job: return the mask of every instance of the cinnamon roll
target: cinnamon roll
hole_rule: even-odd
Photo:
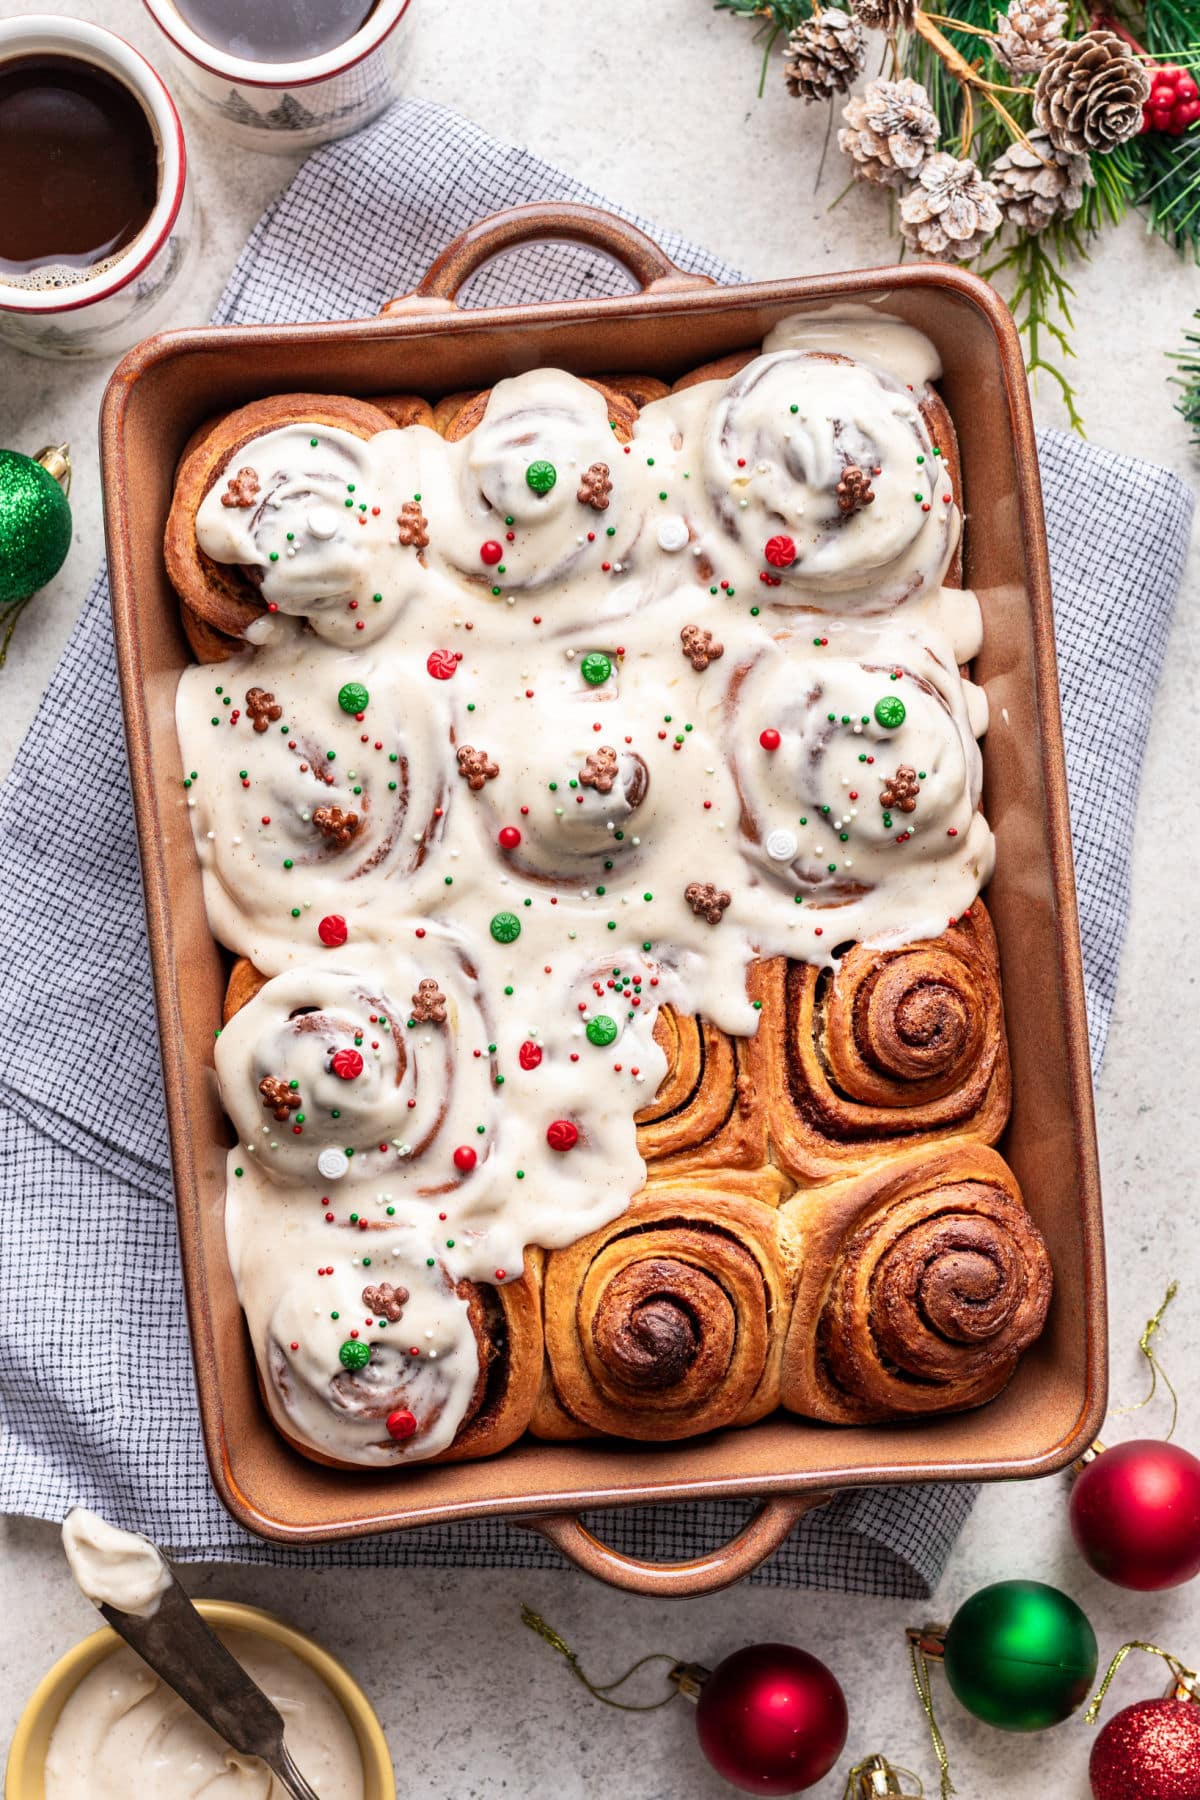
[[[1020,1356],[1041,1333],[1051,1296],[1052,1274],[1044,1240],[1026,1209],[1016,1179],[998,1154],[982,1145],[956,1139],[932,1151],[912,1150],[838,1183],[799,1195],[783,1208],[785,1221],[800,1237],[802,1271],[786,1339],[782,1383],[783,1405],[806,1416],[835,1423],[857,1423],[971,1408],[993,1398],[1007,1383]]]
[[[758,1419],[778,1405],[782,1334],[795,1282],[795,1245],[779,1214],[751,1199],[679,1181],[646,1190],[620,1219],[546,1259],[544,1309],[547,1363],[544,1386],[530,1425],[536,1436],[578,1436],[582,1430],[651,1441],[668,1441]]]
[[[167,572],[189,616],[231,639],[239,638],[269,607],[292,612],[342,603],[353,594],[370,530],[349,527],[344,502],[352,486],[366,490],[369,469],[361,446],[374,435],[391,427],[392,419],[382,409],[349,397],[294,393],[253,402],[212,423],[186,455],[178,472],[164,543]]]
[[[269,1241],[235,1213],[229,1233],[235,1272],[256,1355],[261,1391],[278,1428],[294,1447],[315,1460],[343,1467],[385,1467],[418,1460],[459,1461],[493,1454],[515,1440],[526,1427],[536,1398],[543,1360],[537,1263],[503,1283],[485,1284],[454,1278],[436,1257],[434,1240],[411,1223],[362,1231],[280,1218]]]
[[[990,1145],[1000,1137],[1008,1118],[1011,1082],[996,939],[986,908],[980,900],[937,937],[893,949],[854,945],[837,962],[833,973],[803,963],[775,961],[763,973],[762,1051],[769,1070],[765,1085],[773,1152],[779,1163],[799,1182],[821,1181],[912,1144],[935,1144],[946,1137],[965,1136]]]
[[[700,1169],[766,1169],[766,1089],[763,1080],[762,1029],[758,1039],[733,1038],[699,1016],[682,1014],[669,1005],[658,1010],[653,1037],[666,1058],[667,1072],[652,1102],[636,1113],[638,1149],[655,1173],[685,1174]],[[754,967],[749,977],[752,996],[760,999],[764,992],[760,967]]]

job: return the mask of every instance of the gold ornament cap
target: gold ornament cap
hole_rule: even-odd
[[[32,459],[42,466],[59,484],[65,494],[69,495],[71,483],[72,470],[69,442],[64,442],[58,445],[49,445],[36,452]]]
[[[912,1771],[894,1766],[882,1754],[874,1754],[861,1761],[850,1772],[843,1800],[883,1800],[889,1796],[896,1800],[923,1800],[924,1790],[921,1780]],[[910,1781],[912,1786],[903,1785]]]

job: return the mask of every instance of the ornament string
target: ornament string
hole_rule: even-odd
[[[940,1800],[948,1800],[956,1791],[950,1775],[947,1749],[935,1715],[928,1655],[935,1645],[940,1655],[940,1635],[937,1628],[929,1627],[923,1631],[909,1630],[908,1637],[914,1685],[928,1724],[931,1738],[940,1773]]]
[[[849,1773],[842,1800],[874,1800],[878,1797],[889,1797],[893,1800],[924,1800],[925,1790],[920,1777],[914,1772],[900,1766],[890,1764],[883,1755],[873,1754],[855,1765]],[[899,1783],[900,1776],[917,1784],[912,1789],[902,1788]]]
[[[610,1696],[644,1666],[654,1662],[665,1662],[672,1665],[672,1670],[681,1668],[680,1660],[667,1653],[652,1653],[639,1659],[620,1677],[606,1684],[595,1684],[581,1668],[577,1655],[560,1635],[527,1605],[522,1604],[521,1617],[523,1623],[563,1657],[574,1676],[595,1698],[612,1707],[628,1711],[655,1711],[677,1698],[681,1690],[678,1684],[672,1685],[670,1692],[656,1701],[636,1703],[614,1699]]]
[[[1174,1656],[1155,1645],[1144,1641],[1134,1640],[1122,1645],[1112,1659],[1098,1690],[1083,1716],[1085,1723],[1090,1725],[1096,1722],[1101,1706],[1116,1675],[1127,1657],[1134,1651],[1142,1651],[1162,1658],[1170,1670],[1178,1686],[1190,1693],[1194,1691],[1198,1678],[1196,1672],[1189,1669]]]
[[[1153,1345],[1154,1338],[1162,1328],[1165,1314],[1178,1292],[1178,1282],[1172,1280],[1156,1313],[1147,1321],[1138,1343],[1138,1348],[1148,1363],[1150,1372],[1150,1387],[1144,1398],[1132,1405],[1113,1410],[1113,1417],[1126,1416],[1142,1409],[1154,1399],[1160,1379],[1172,1398],[1172,1421],[1164,1441],[1171,1442],[1177,1425],[1179,1406],[1178,1394],[1156,1354]]]

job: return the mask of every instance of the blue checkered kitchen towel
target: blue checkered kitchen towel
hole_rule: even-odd
[[[222,1511],[206,1476],[180,1286],[152,997],[105,581],[101,573],[0,798],[0,877],[8,922],[5,1053],[0,1071],[0,1149],[5,1227],[0,1244],[0,1395],[4,1406],[0,1508],[56,1520],[76,1501],[152,1536],[179,1557],[302,1565],[361,1562],[429,1566],[562,1566],[557,1553],[500,1521],[441,1527],[309,1552],[280,1551],[244,1533]],[[1189,533],[1193,495],[1169,473],[1049,432],[1040,443],[1051,546],[1093,1054],[1098,1065],[1110,1012],[1127,909],[1129,850],[1144,742]],[[519,200],[607,200],[522,151],[495,143],[474,125],[432,104],[404,101],[360,135],[316,152],[250,236],[216,315],[220,322],[307,320],[373,314],[387,297],[411,289],[440,248],[475,219]],[[969,1487],[927,1486],[847,1494],[805,1522],[755,1581],[921,1598],[931,1590],[974,1498]],[[607,263],[573,246],[526,248],[482,273],[471,294],[480,305],[620,291],[624,279]],[[622,1511],[599,1521],[605,1537],[634,1556],[690,1558],[734,1533],[747,1508],[733,1501]],[[729,282],[737,273],[702,250],[649,224],[648,229],[680,265]]]

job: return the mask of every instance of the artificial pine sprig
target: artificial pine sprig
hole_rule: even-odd
[[[1175,382],[1184,390],[1176,408],[1189,424],[1195,444],[1200,447],[1200,329],[1185,332],[1185,348],[1172,356],[1181,371]],[[1194,316],[1194,323],[1200,328],[1200,310]]]

